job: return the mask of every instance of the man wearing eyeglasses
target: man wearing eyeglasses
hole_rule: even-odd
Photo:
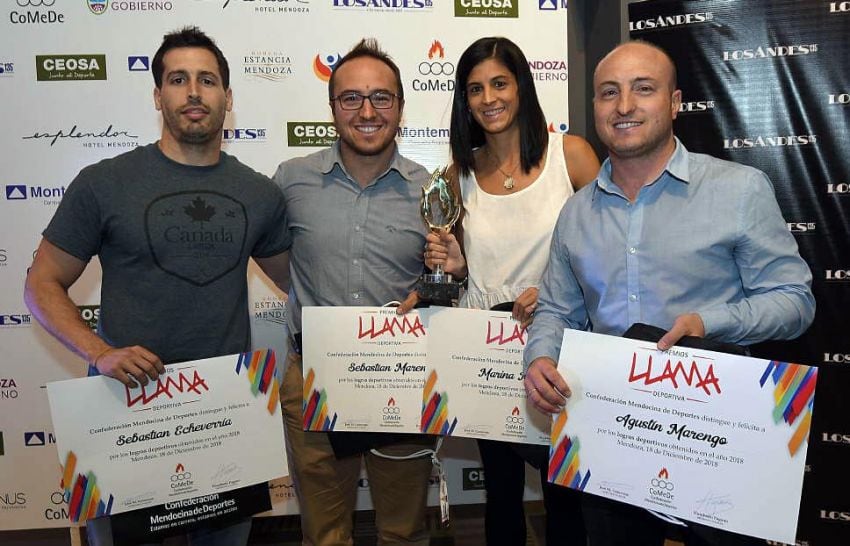
[[[423,271],[423,250],[427,229],[419,213],[420,188],[430,177],[422,166],[400,156],[395,141],[404,103],[399,69],[373,40],[363,40],[338,62],[329,81],[330,106],[339,139],[331,148],[281,163],[274,177],[292,211],[286,224],[293,241],[290,256],[291,287],[287,304],[291,340],[281,395],[290,468],[300,506],[304,545],[352,544],[352,514],[355,507],[361,464],[364,458],[375,511],[379,543],[429,544],[424,515],[431,465],[429,457],[404,458],[434,445],[426,436],[307,432],[302,431],[302,365],[300,353],[301,309],[305,306],[370,306],[407,298]]]

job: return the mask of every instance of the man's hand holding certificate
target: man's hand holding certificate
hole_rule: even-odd
[[[254,352],[170,365],[158,380],[132,388],[103,376],[57,382],[47,385],[60,460],[63,466],[63,486],[72,521],[79,521],[231,490],[263,482],[286,475],[286,461],[279,405],[275,357],[272,351]]]
[[[572,392],[563,412],[554,417],[549,481],[733,532],[785,542],[794,542],[817,373],[817,368],[679,347],[661,352],[651,343],[567,329],[564,336],[558,370],[566,379]]]

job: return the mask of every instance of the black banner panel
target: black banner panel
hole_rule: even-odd
[[[654,0],[629,5],[630,37],[651,42],[667,50],[676,64],[683,103],[673,129],[688,149],[759,168],[769,175],[789,229],[812,271],[817,310],[814,324],[804,336],[791,342],[768,342],[752,348],[755,356],[820,366],[797,540],[798,546],[850,545],[850,474],[841,463],[850,460],[850,417],[842,403],[850,388],[850,343],[844,311],[850,307],[850,122],[850,1],[788,0],[730,0],[686,1]]]

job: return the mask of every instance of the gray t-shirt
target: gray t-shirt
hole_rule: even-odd
[[[98,254],[103,271],[99,332],[112,346],[143,345],[168,363],[241,352],[251,349],[246,276],[248,258],[273,256],[288,249],[291,241],[285,228],[285,204],[278,188],[268,179],[223,152],[217,165],[199,167],[180,164],[165,157],[154,143],[84,168],[69,186],[56,213],[43,234],[46,239],[64,251],[84,261]]]

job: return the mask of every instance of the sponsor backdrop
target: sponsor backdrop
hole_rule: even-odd
[[[845,310],[850,302],[850,163],[850,51],[847,40],[850,35],[850,1],[741,0],[695,1],[661,1],[630,4],[629,21],[631,36],[656,43],[671,53],[678,67],[683,104],[674,130],[688,148],[757,167],[770,175],[790,231],[794,233],[802,255],[811,266],[818,309],[814,324],[805,336],[794,342],[764,344],[755,351],[761,356],[821,366],[801,509],[797,545],[850,544],[850,475],[845,469],[850,450],[850,428],[842,398],[850,389],[850,375],[843,367],[850,364],[850,339],[846,334]]]
[[[462,50],[478,37],[497,34],[512,37],[527,54],[552,131],[567,130],[566,0],[0,0],[0,146],[4,151],[0,173],[0,379],[0,530],[67,526],[67,508],[59,488],[60,472],[44,385],[50,381],[82,376],[86,366],[36,325],[22,301],[23,282],[44,227],[53,214],[68,184],[82,167],[158,139],[161,130],[159,113],[153,107],[150,62],[163,34],[186,24],[198,25],[216,39],[230,61],[234,108],[224,126],[224,148],[260,172],[272,174],[280,161],[315,151],[335,140],[326,96],[326,81],[336,61],[364,35],[376,36],[401,67],[407,101],[399,141],[403,152],[432,169],[446,161],[450,102],[455,65]],[[281,296],[252,270],[250,280],[255,345],[284,350],[285,314]],[[447,447],[450,493],[452,502],[480,502],[483,473],[473,445],[453,443]],[[99,316],[99,269],[94,263],[71,291],[84,319],[94,326]],[[274,513],[297,512],[290,481],[272,483]],[[368,507],[368,482],[364,480],[360,506]]]

